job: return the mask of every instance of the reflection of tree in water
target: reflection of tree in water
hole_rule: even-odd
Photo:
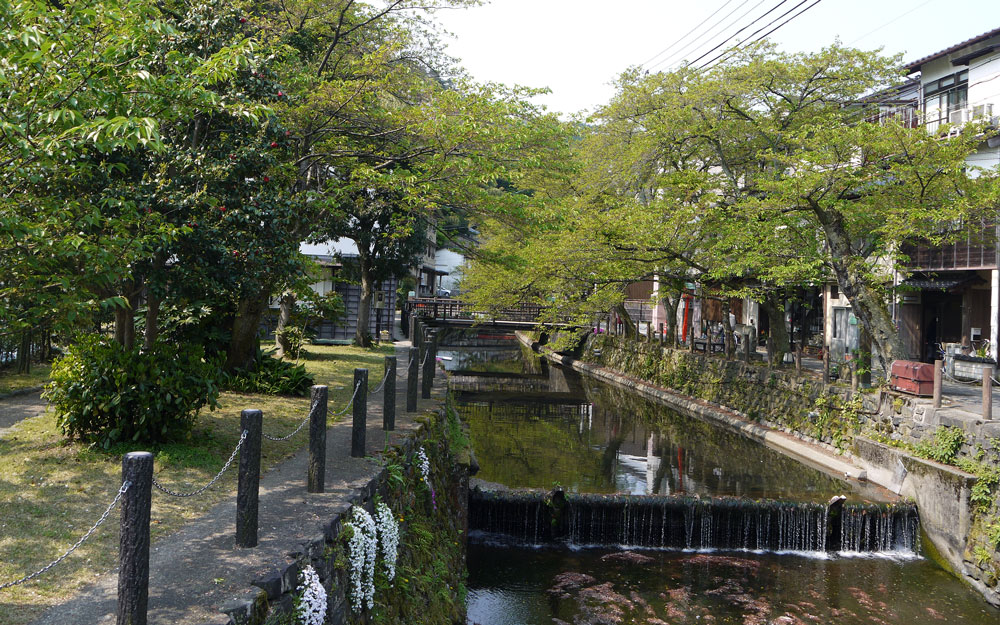
[[[849,491],[850,487],[844,482],[801,464],[741,435],[681,414],[625,390],[584,379],[586,397],[594,403],[593,429],[620,432],[613,439],[626,441],[616,446],[616,452],[646,457],[646,462],[656,464],[655,471],[647,477],[647,492],[653,494],[690,493],[706,495],[721,494],[815,500]]]

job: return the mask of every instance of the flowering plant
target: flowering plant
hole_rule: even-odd
[[[433,508],[436,512],[436,494],[430,479],[430,462],[422,446],[417,450],[417,465],[421,473],[421,479],[427,486],[430,492]]]
[[[297,612],[298,622],[304,625],[324,625],[327,609],[327,594],[315,570],[311,565],[307,565],[300,573],[300,584],[297,589],[299,593]]]
[[[394,579],[398,552],[399,536],[399,530],[398,523],[388,505],[380,501],[376,506],[376,523],[380,547],[387,578],[390,582]]]
[[[376,556],[377,544],[376,526],[370,514],[362,508],[355,505],[352,509],[352,520],[345,524],[353,530],[348,541],[348,555],[350,567],[351,595],[352,608],[356,612],[360,612],[364,606],[373,608],[374,586],[374,568]]]

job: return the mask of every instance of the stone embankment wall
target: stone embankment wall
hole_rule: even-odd
[[[293,625],[301,622],[296,613],[302,570],[309,564],[315,569],[328,597],[325,625],[440,623],[464,624],[465,537],[467,530],[469,454],[461,441],[464,437],[455,415],[424,416],[420,429],[411,438],[382,454],[383,469],[317,530],[316,536],[290,555],[291,563],[252,582],[261,589],[253,600],[230,606],[226,611],[232,623],[239,625]],[[356,611],[352,608],[347,522],[351,520],[351,506],[364,507],[374,518],[376,501],[386,502],[399,522],[399,546],[395,580],[389,582],[377,562],[373,608]],[[430,463],[430,485],[423,480],[417,454],[422,449]]]
[[[844,453],[863,468],[873,481],[918,502],[933,556],[980,591],[992,603],[1000,606],[1000,504],[994,487],[984,482],[992,472],[1000,471],[1000,422],[984,422],[955,411],[935,410],[928,401],[882,389],[854,394],[844,385],[832,385],[785,370],[773,370],[762,364],[737,361],[662,347],[655,343],[641,343],[618,336],[590,335],[581,350],[581,360],[644,382],[719,406],[722,418],[731,411],[750,421]],[[962,429],[962,437],[949,437],[961,441],[946,462],[977,468],[980,478],[958,469],[907,453],[918,446],[938,452],[951,430]],[[754,429],[743,426],[742,431],[754,437]],[[693,404],[695,414],[706,410]]]

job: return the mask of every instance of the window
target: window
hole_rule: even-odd
[[[830,294],[831,300],[835,300],[839,299],[839,286],[837,285],[832,285],[830,288]]]
[[[968,102],[968,70],[964,70],[955,74],[933,81],[924,84],[924,110],[927,124],[933,128],[942,123],[949,123],[951,119],[950,114],[967,108]],[[964,121],[956,117],[953,123],[960,123]]]

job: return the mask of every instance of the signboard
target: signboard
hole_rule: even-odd
[[[374,309],[384,309],[386,306],[385,298],[385,294],[383,291],[379,291],[374,294]]]

